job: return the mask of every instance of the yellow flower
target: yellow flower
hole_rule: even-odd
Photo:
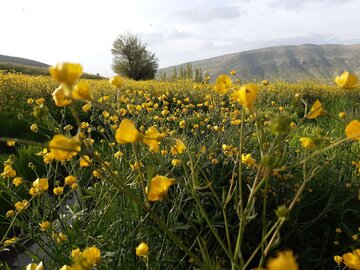
[[[3,173],[0,174],[2,177],[6,177],[13,178],[16,176],[16,172],[12,167],[11,165],[6,165],[4,168],[4,169]]]
[[[112,85],[114,87],[121,87],[124,83],[125,79],[118,75],[116,75],[111,78],[109,80],[110,85]]]
[[[354,74],[347,71],[345,71],[341,76],[337,76],[335,79],[336,84],[340,87],[346,89],[351,89],[356,87],[358,83],[358,77]]]
[[[186,150],[186,147],[182,140],[178,139],[174,140],[176,141],[175,145],[171,147],[170,151],[172,155],[181,154]]]
[[[243,163],[249,166],[252,166],[257,163],[256,162],[252,157],[251,154],[242,154],[242,163]]]
[[[68,239],[67,235],[62,232],[58,233],[53,233],[53,237],[56,241],[56,242],[60,244],[61,243],[67,241]]]
[[[158,176],[153,177],[150,182],[147,194],[147,197],[149,201],[158,201],[156,200],[162,201],[166,198],[169,187],[175,183],[175,180],[171,178],[164,176],[156,175]]]
[[[178,159],[173,159],[171,162],[172,166],[177,167],[179,167],[181,165],[181,161]]]
[[[40,193],[45,191],[48,190],[49,187],[48,180],[47,178],[38,178],[33,182],[32,186],[35,188],[35,193]]]
[[[76,269],[72,267],[67,265],[63,265],[60,269],[61,270],[76,270]]]
[[[31,263],[26,266],[26,270],[43,270],[44,268],[43,264],[41,261],[39,264],[33,263]]]
[[[64,188],[62,187],[55,187],[53,190],[54,195],[57,195],[58,196],[63,194],[64,192]]]
[[[5,143],[8,144],[6,145],[10,147],[15,146],[16,142],[15,140],[9,140]]]
[[[72,97],[75,99],[92,100],[92,97],[90,93],[89,87],[89,83],[86,81],[80,81],[74,88],[72,91]]]
[[[88,112],[91,108],[91,104],[86,104],[82,106],[82,109],[84,112]]]
[[[46,101],[45,100],[44,98],[40,98],[36,100],[35,99],[35,103],[38,105],[44,105],[42,104]]]
[[[14,210],[10,210],[6,212],[6,216],[7,218],[11,218],[14,217],[15,213],[15,211]]]
[[[49,143],[49,147],[54,159],[58,161],[66,161],[70,159],[77,154],[81,150],[80,145],[80,143],[77,137],[72,138],[68,138],[63,135],[59,134],[53,137],[53,138]]]
[[[310,111],[306,117],[309,119],[313,119],[323,115],[327,112],[323,109],[323,107],[320,101],[319,102],[318,98],[312,106],[310,110]]]
[[[99,178],[101,176],[101,172],[98,170],[94,170],[93,172],[93,176],[97,178]]]
[[[31,187],[29,191],[29,194],[32,196],[38,195],[36,189],[33,187]]]
[[[45,231],[49,229],[51,227],[51,223],[48,221],[44,221],[41,223],[39,223],[40,229],[41,231]]]
[[[145,166],[140,162],[140,163],[136,161],[134,163],[130,164],[131,169],[135,171],[136,170],[141,170],[139,169]]]
[[[239,103],[249,111],[252,112],[253,110],[253,104],[257,97],[258,93],[259,90],[257,85],[253,83],[243,85],[239,90],[234,91],[231,95],[231,99],[238,102]]]
[[[17,241],[17,238],[15,237],[13,237],[9,239],[4,241],[4,245],[7,246],[11,245]]]
[[[358,168],[358,172],[360,175],[360,161],[358,162],[353,161],[352,164],[352,165],[356,166],[357,170]],[[360,227],[359,230],[360,232]]]
[[[77,178],[71,175],[70,175],[66,177],[65,178],[65,185],[71,185],[75,183],[77,179],[75,179]]]
[[[343,259],[342,257],[337,255],[338,256],[334,256],[334,261],[339,265],[342,263]]]
[[[338,117],[342,119],[346,118],[347,114],[346,112],[339,112]]]
[[[360,121],[358,120],[353,120],[346,126],[345,131],[346,137],[353,140],[360,140]]]
[[[116,131],[115,137],[116,141],[120,144],[133,143],[144,140],[143,139],[143,135],[136,129],[135,125],[131,120],[127,119],[123,119],[120,124],[119,128]]]
[[[32,104],[34,101],[34,99],[32,98],[28,98],[27,100],[27,104]]]
[[[231,86],[232,88],[232,81],[230,77],[228,75],[224,74],[219,76],[218,76],[216,80],[214,88],[215,92],[219,93],[221,95],[226,94]]]
[[[270,258],[267,262],[267,269],[270,270],[299,270],[298,265],[296,262],[296,260],[292,252],[293,251],[286,251],[282,252],[279,252],[277,257],[275,258]]]
[[[21,201],[19,201],[15,204],[15,208],[17,212],[19,212],[23,210],[27,209],[30,204],[30,203],[25,199]]]
[[[31,131],[32,131],[36,133],[40,130],[39,129],[37,125],[38,124],[32,124],[30,127]]]
[[[89,248],[88,248],[83,251],[81,255],[86,261],[87,265],[89,265],[94,266],[100,262],[101,258],[101,250],[94,246]]]
[[[48,164],[53,161],[54,157],[53,153],[46,153],[45,155],[44,153],[43,160],[45,164]]]
[[[114,155],[114,156],[116,159],[120,159],[123,155],[123,152],[119,151],[117,151]],[[144,141],[145,143],[145,138]]]
[[[71,103],[72,101],[68,96],[67,92],[66,94],[66,88],[65,90],[64,86],[60,85],[52,94],[53,98],[54,101],[56,106],[62,107],[67,105]]]
[[[155,153],[159,151],[160,140],[164,137],[159,133],[159,131],[153,126],[151,126],[145,133],[146,136],[143,139],[143,143],[149,146],[150,151],[155,152]]]
[[[179,127],[182,129],[184,129],[186,125],[186,121],[182,120],[181,122],[180,120]]]
[[[79,167],[86,167],[90,166],[92,162],[91,161],[90,157],[87,155],[85,155],[81,157],[79,165],[81,166]]]
[[[311,149],[315,148],[315,144],[312,138],[308,137],[302,137],[301,139],[300,137],[300,142],[302,147],[306,149]]]
[[[80,248],[75,248],[77,249],[73,249],[71,252],[71,257],[75,259],[76,258],[80,256],[81,254]]]
[[[262,83],[263,86],[268,86],[269,85],[269,81],[267,80],[263,80]]]
[[[66,84],[70,87],[74,84],[76,80],[78,80],[81,76],[83,72],[82,67],[80,64],[68,63],[60,63],[52,67],[50,67],[50,73],[52,78],[61,83],[65,83]]]
[[[17,187],[19,187],[23,181],[22,178],[23,177],[17,177],[13,179],[12,183]]]
[[[230,71],[230,75],[235,76],[236,74],[236,69],[235,71],[234,69]]]
[[[342,256],[343,258],[344,263],[348,268],[358,270],[360,269],[360,249],[356,249],[351,253],[347,253]]]
[[[136,254],[137,256],[141,256],[144,257],[148,255],[149,249],[148,245],[144,242],[140,243],[136,248]]]

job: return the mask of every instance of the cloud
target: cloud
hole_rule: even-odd
[[[208,23],[213,21],[222,20],[227,20],[231,19],[238,18],[241,14],[239,7],[235,6],[221,6],[217,7],[210,7],[212,8],[207,7],[193,8],[185,10],[178,11],[172,15],[176,18],[182,22],[189,23]]]
[[[354,0],[273,0],[268,4],[273,8],[283,8],[291,10],[300,10],[310,4],[319,4],[324,5],[329,4],[331,5],[336,4],[340,5]]]

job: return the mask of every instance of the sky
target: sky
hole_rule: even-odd
[[[135,0],[129,1],[117,0],[64,0],[60,1],[42,0],[2,0],[0,12],[0,54],[27,58],[51,65],[61,62],[70,62],[81,63],[85,72],[109,76],[114,74],[111,67],[113,57],[111,53],[112,44],[119,35],[128,32],[136,34],[158,58],[160,67],[164,67],[241,51],[280,45],[294,45],[307,43],[320,44],[349,44],[360,43],[360,0],[197,0]]]

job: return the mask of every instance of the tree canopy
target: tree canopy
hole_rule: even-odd
[[[111,51],[114,57],[112,67],[115,72],[123,76],[131,78],[135,80],[140,80],[153,79],[157,70],[158,66],[158,60],[154,53],[150,52],[137,36],[130,33],[126,33],[119,36],[113,43],[113,47]]]

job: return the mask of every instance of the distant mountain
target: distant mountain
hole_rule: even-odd
[[[296,46],[279,46],[253,50],[229,54],[199,61],[189,62],[192,66],[192,70],[201,68],[203,74],[208,73],[212,80],[221,74],[228,74],[232,69],[236,70],[238,75],[242,80],[265,79],[278,79],[292,81],[308,79],[319,80],[328,80],[345,70],[350,70],[360,75],[360,44],[350,45],[321,45],[305,44]],[[188,63],[159,69],[157,75],[160,76],[165,72],[168,77],[172,75],[176,66],[178,74],[182,66],[185,70]]]
[[[4,70],[10,72],[14,71],[17,72],[25,74],[34,75],[49,75],[49,69],[50,65],[40,62],[24,58],[8,56],[0,54],[0,70]],[[93,79],[103,79],[106,78],[99,75],[95,75],[86,73],[84,73],[82,77],[82,78]]]
[[[28,66],[40,67],[47,68],[50,66],[47,64],[32,60],[24,58],[8,56],[0,54],[0,62],[3,62],[8,63],[21,65]]]
[[[9,56],[0,54],[0,70],[11,71],[19,72],[24,74],[39,75],[48,75],[48,71],[49,65],[48,65],[44,63],[24,58],[16,57]]]

